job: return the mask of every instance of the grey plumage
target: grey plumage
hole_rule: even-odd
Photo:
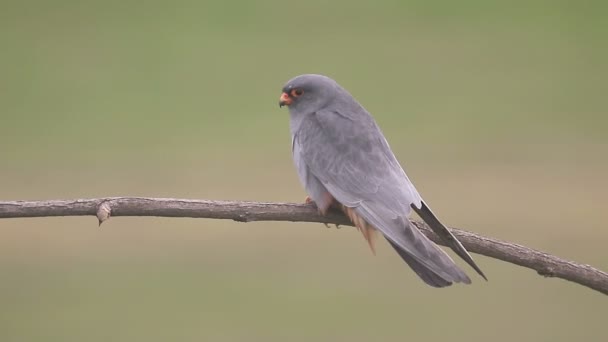
[[[402,258],[427,284],[437,287],[447,286],[454,282],[470,283],[470,279],[453,261],[446,253],[410,224],[408,217],[412,207],[442,238],[446,238],[451,248],[485,278],[481,271],[461,244],[435,217],[408,178],[392,152],[388,143],[373,118],[349,93],[330,78],[320,75],[300,75],[287,82],[283,90],[284,104],[289,104],[293,158],[300,179],[309,195],[321,210],[326,210],[334,199],[343,205],[354,210],[357,216],[381,232]]]

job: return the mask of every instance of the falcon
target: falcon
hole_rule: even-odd
[[[289,110],[293,160],[300,180],[308,195],[307,202],[312,200],[323,216],[332,207],[342,210],[362,234],[374,254],[377,231],[384,237],[413,271],[427,284],[434,287],[445,287],[455,283],[471,284],[471,280],[455,263],[452,258],[411,224],[408,218],[413,209],[448,246],[480,275],[488,280],[467,251],[446,226],[442,224],[422,198],[398,162],[382,132],[373,118],[351,95],[334,80],[323,75],[305,74],[289,80],[283,87],[279,102],[280,107],[287,106]]]

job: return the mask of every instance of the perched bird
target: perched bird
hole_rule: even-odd
[[[394,155],[381,131],[373,118],[350,94],[335,81],[323,75],[308,74],[298,76],[288,81],[282,89],[279,105],[289,107],[293,158],[300,179],[309,197],[323,215],[332,206],[341,209],[361,232],[375,255],[375,232],[379,231],[403,259],[426,284],[435,287],[444,287],[456,283],[471,283],[470,279],[454,262],[448,255],[411,224],[408,217],[412,209],[461,257],[485,279],[486,277],[463,246],[449,230],[438,220],[410,181]]]

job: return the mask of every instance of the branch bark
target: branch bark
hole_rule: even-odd
[[[223,201],[176,199],[170,198],[112,197],[109,198],[37,201],[10,201],[0,202],[0,218],[50,217],[55,216],[97,216],[100,225],[111,216],[148,216],[229,219],[241,222],[264,221],[312,222],[353,226],[346,217],[337,211],[331,211],[325,216],[319,215],[314,205],[299,204]],[[608,295],[608,274],[591,266],[565,260],[553,255],[539,251],[517,244],[483,236],[460,229],[451,228],[453,233],[469,251],[532,269],[542,276],[560,278],[579,284]],[[412,223],[434,242],[445,245],[422,221],[412,220]]]

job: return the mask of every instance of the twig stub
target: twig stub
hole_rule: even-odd
[[[98,207],[96,214],[96,215],[98,219],[99,225],[100,227],[102,223],[110,218],[112,209],[111,208],[109,204],[109,201],[102,201]]]

